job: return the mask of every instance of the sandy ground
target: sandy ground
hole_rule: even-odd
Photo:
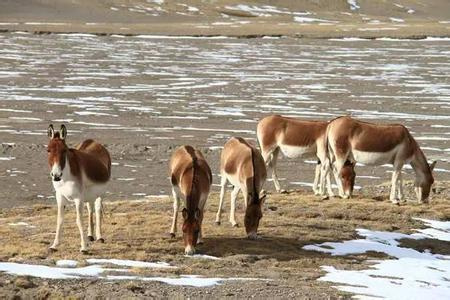
[[[271,281],[225,282],[217,286],[201,288],[178,287],[160,283],[142,282],[138,280],[112,281],[100,279],[71,280],[54,280],[0,275],[0,296],[8,298],[18,296],[26,298],[70,297],[79,298],[101,297],[124,298],[207,298],[213,296],[217,298],[305,298],[310,299],[349,298],[348,294],[340,292],[327,283],[315,280],[323,274],[319,266],[330,265],[338,268],[355,269],[365,267],[365,259],[386,257],[379,253],[369,253],[361,255],[337,256],[302,250],[302,246],[321,242],[346,240],[356,238],[355,228],[411,233],[413,228],[420,228],[422,224],[411,217],[450,220],[450,209],[447,203],[450,186],[447,182],[438,184],[439,190],[430,205],[421,205],[411,202],[399,206],[391,204],[386,197],[372,196],[387,188],[383,185],[372,187],[369,195],[360,196],[349,200],[335,199],[320,201],[308,192],[300,191],[282,195],[277,194],[269,195],[260,228],[261,239],[254,241],[244,239],[244,227],[232,228],[227,221],[229,204],[228,195],[222,225],[218,226],[213,223],[219,195],[213,193],[208,201],[204,221],[205,243],[198,248],[199,253],[222,258],[218,261],[184,257],[181,237],[171,239],[168,234],[171,217],[171,201],[167,198],[159,198],[138,202],[109,202],[105,204],[104,235],[106,239],[106,244],[89,244],[89,255],[79,254],[79,235],[75,225],[73,207],[67,207],[63,241],[57,253],[49,253],[47,249],[53,238],[56,215],[55,207],[44,205],[0,210],[0,261],[40,264],[54,266],[58,259],[74,259],[81,263],[88,258],[117,258],[150,261],[165,261],[178,269],[133,269],[131,274],[151,276],[176,276],[180,274],[193,274],[208,277],[248,277],[266,279]],[[404,244],[419,250],[429,249],[432,253],[449,254],[449,243],[425,239]],[[240,199],[237,214],[238,223],[242,222],[242,204]],[[7,224],[25,222],[29,226],[12,226]]]
[[[224,0],[211,2],[194,0],[184,1],[125,1],[121,0],[94,2],[90,1],[59,1],[51,4],[46,1],[35,0],[31,1],[3,1],[0,10],[0,31],[27,31],[37,33],[64,32],[75,32],[105,34],[116,34],[198,35],[202,36],[221,35],[246,37],[259,36],[287,36],[321,38],[356,36],[370,38],[378,37],[419,38],[426,36],[448,36],[450,31],[448,2],[444,0],[423,1],[407,0],[393,2],[362,0],[353,5],[344,0],[310,1],[306,0],[294,1],[248,1]]]

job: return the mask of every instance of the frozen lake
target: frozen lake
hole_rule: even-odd
[[[76,35],[36,35],[16,33],[0,35],[0,173],[3,191],[0,196],[0,206],[12,206],[29,201],[52,201],[52,188],[48,176],[45,147],[47,143],[46,130],[49,123],[68,125],[69,143],[74,144],[89,136],[107,144],[113,156],[113,184],[110,188],[111,199],[135,198],[168,193],[167,161],[174,146],[188,143],[208,150],[207,157],[212,166],[213,173],[217,175],[220,146],[232,135],[255,139],[256,121],[269,114],[280,114],[299,118],[325,120],[348,114],[367,121],[406,124],[430,160],[438,160],[435,176],[437,181],[450,179],[450,60],[450,41],[434,39],[417,41],[381,40],[312,40],[285,38],[267,39],[139,37]],[[283,187],[297,188],[313,181],[313,165],[282,158],[278,167]],[[357,168],[357,185],[380,183],[391,179],[389,167]]]

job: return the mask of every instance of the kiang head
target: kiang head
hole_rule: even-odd
[[[436,161],[435,161],[428,165],[429,171],[416,177],[414,187],[415,185],[415,192],[419,202],[423,202],[427,203],[429,199],[431,188],[434,182],[433,171],[436,164]]]
[[[184,220],[182,228],[183,233],[183,237],[185,249],[185,255],[193,255],[195,252],[195,248],[197,244],[198,239],[200,230],[200,221],[202,212],[197,208],[194,212],[190,212],[184,207],[182,214]]]
[[[59,132],[55,131],[52,124],[50,124],[47,132],[50,139],[48,145],[47,149],[48,155],[48,162],[50,169],[50,175],[53,181],[60,181],[62,176],[63,171],[66,164],[66,156],[68,148],[65,142],[65,139],[67,135],[67,131],[65,126],[61,125]]]
[[[355,181],[356,174],[354,170],[355,164],[355,163],[348,160],[347,160],[341,170],[340,175],[340,176],[342,180],[342,184],[344,192],[344,195],[349,198],[351,197],[353,192]]]
[[[253,193],[249,193],[249,198],[250,200],[246,208],[244,220],[245,229],[247,234],[248,238],[253,239],[257,239],[257,232],[259,225],[260,220],[262,217],[262,207],[266,197],[265,193],[261,198],[257,192]]]

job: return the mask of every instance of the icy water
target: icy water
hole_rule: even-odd
[[[406,124],[422,147],[429,160],[439,159],[435,176],[437,180],[450,180],[450,79],[450,41],[429,39],[421,41],[375,40],[314,40],[294,39],[174,38],[74,35],[36,35],[15,33],[0,35],[0,175],[5,194],[0,195],[0,206],[10,206],[25,201],[46,201],[52,194],[46,163],[46,129],[49,123],[65,123],[69,130],[69,144],[91,137],[106,143],[113,156],[113,184],[110,189],[111,198],[135,198],[168,193],[167,162],[174,145],[191,144],[208,150],[207,157],[217,175],[220,147],[232,135],[254,139],[257,120],[264,116],[275,113],[299,118],[327,120],[346,114],[369,121]],[[312,182],[312,163],[306,164],[283,158],[279,164],[283,187],[296,188]],[[386,182],[391,174],[389,167],[357,168],[357,185]]]

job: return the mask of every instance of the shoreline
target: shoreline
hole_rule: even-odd
[[[222,26],[206,25],[202,23],[145,23],[134,24],[112,23],[99,23],[94,25],[70,23],[57,23],[28,24],[10,21],[12,22],[0,24],[0,33],[8,33],[25,32],[36,35],[59,34],[90,34],[98,36],[107,36],[118,35],[126,37],[145,35],[174,37],[201,37],[210,38],[221,37],[249,39],[270,37],[279,38],[283,37],[301,39],[335,39],[358,38],[370,40],[381,38],[388,38],[404,40],[421,40],[429,37],[436,38],[450,38],[450,25],[438,23],[428,23],[396,24],[341,23],[328,26],[317,24],[287,24],[263,23],[237,24]]]

